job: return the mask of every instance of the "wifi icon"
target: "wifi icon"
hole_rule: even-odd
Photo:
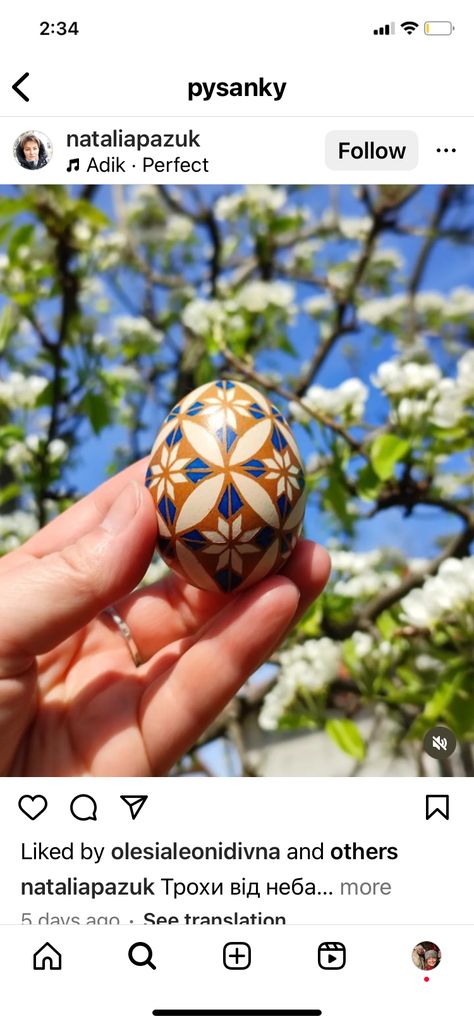
[[[418,23],[411,21],[405,21],[407,22],[401,23],[401,27],[406,33],[410,35],[419,27]]]

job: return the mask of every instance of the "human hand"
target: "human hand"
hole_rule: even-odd
[[[201,591],[172,573],[155,585],[133,592],[149,565],[156,541],[156,516],[153,500],[143,484],[146,458],[121,472],[45,527],[19,549],[0,559],[0,773],[5,775],[144,776],[164,774],[193,744],[254,670],[273,652],[289,629],[325,586],[330,570],[329,556],[320,546],[301,540],[280,574],[272,576],[234,597]],[[129,647],[109,615],[102,612],[112,602],[129,627],[144,663],[135,668]]]

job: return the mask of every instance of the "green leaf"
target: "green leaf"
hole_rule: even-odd
[[[34,234],[35,228],[33,224],[24,224],[14,232],[10,240],[8,248],[9,261],[14,262],[19,248],[24,245],[29,245]]]
[[[297,730],[314,728],[315,724],[315,720],[309,713],[293,712],[285,712],[280,719],[278,723],[278,730]]]
[[[357,488],[360,498],[367,500],[375,499],[381,487],[380,480],[380,476],[376,474],[373,468],[370,464],[366,464],[359,472],[357,476]]]
[[[206,383],[212,379],[214,371],[212,363],[208,355],[204,354],[199,361],[195,373],[196,385],[201,385]]]
[[[298,625],[298,633],[313,638],[317,636],[321,622],[322,616],[322,605],[318,598],[310,606],[299,622]]]
[[[88,417],[95,434],[99,434],[102,429],[111,423],[112,419],[110,408],[103,396],[99,394],[88,393],[84,398],[82,405],[86,414]]]
[[[330,592],[326,592],[323,599],[325,613],[330,621],[334,621],[339,623],[344,621],[351,617],[354,604],[354,599],[349,596],[335,594]]]
[[[14,499],[18,497],[21,493],[21,487],[20,483],[16,482],[12,482],[0,490],[0,507],[5,505]]]
[[[74,213],[75,217],[83,219],[88,222],[94,227],[100,228],[110,226],[110,221],[106,214],[95,206],[86,200],[81,199],[74,205]]]
[[[443,681],[436,689],[431,699],[426,704],[424,712],[424,716],[429,720],[435,721],[440,718],[447,708],[458,689],[458,678]]]
[[[0,314],[0,352],[4,349],[7,342],[15,327],[16,320],[13,314],[13,309],[9,306],[5,306]]]
[[[0,217],[6,217],[24,211],[26,208],[25,198],[18,198],[0,197]]]
[[[446,721],[451,703],[459,689],[460,679],[460,675],[458,673],[450,679],[443,680],[436,688],[434,692],[427,701],[423,711],[412,724],[407,736],[410,739],[419,738],[423,736],[427,729],[440,721]]]
[[[458,739],[462,740],[467,737],[473,737],[474,733],[474,695],[468,691],[469,683],[466,678],[466,687],[464,692],[456,695],[451,703],[449,710],[449,721],[450,725],[457,735]]]
[[[365,743],[356,724],[352,720],[346,719],[331,719],[326,722],[325,727],[326,732],[333,742],[344,752],[358,761],[362,761],[365,757],[366,751]]]
[[[54,392],[53,383],[49,382],[45,387],[38,395],[35,402],[35,408],[39,408],[43,406],[49,406],[53,402],[54,396]]]
[[[406,454],[409,450],[410,446],[408,440],[399,438],[391,434],[384,434],[376,438],[372,444],[370,452],[371,463],[374,470],[380,480],[385,481],[392,477],[393,471],[395,466]]]
[[[340,478],[337,474],[330,472],[328,486],[325,493],[326,504],[333,510],[344,524],[347,518],[347,506],[348,496],[346,491],[341,482]]]
[[[28,307],[32,305],[36,298],[35,294],[31,292],[17,292],[11,294],[11,298],[13,302],[22,307]]]
[[[376,624],[384,640],[390,641],[399,626],[394,618],[388,610],[384,610],[377,619]]]

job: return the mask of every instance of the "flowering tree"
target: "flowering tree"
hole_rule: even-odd
[[[39,187],[5,192],[0,201],[0,552],[11,550],[79,497],[92,436],[111,473],[146,453],[167,408],[197,384],[219,376],[245,378],[272,395],[292,423],[306,456],[309,505],[307,532],[329,544],[334,568],[331,583],[272,661],[266,686],[245,689],[191,755],[198,766],[202,745],[213,736],[230,736],[246,769],[244,721],[249,709],[258,708],[261,731],[323,729],[354,761],[363,762],[367,748],[357,723],[361,708],[392,719],[392,745],[411,742],[419,753],[425,729],[441,721],[452,727],[460,741],[459,771],[473,774],[474,706],[474,556],[469,555],[474,535],[472,440],[474,424],[474,203],[467,188],[385,186],[335,191],[261,186],[228,189],[88,188]],[[408,552],[384,524],[396,508],[410,521],[413,544]],[[438,511],[438,536],[425,537],[423,512]],[[436,289],[424,287],[432,267],[438,267]],[[157,560],[145,583],[165,572]]]

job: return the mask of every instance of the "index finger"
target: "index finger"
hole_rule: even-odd
[[[1,571],[7,570],[26,556],[40,557],[47,555],[75,542],[79,538],[99,525],[108,509],[130,480],[135,480],[143,485],[149,458],[144,457],[112,477],[49,523],[15,551],[4,556],[1,561]]]

